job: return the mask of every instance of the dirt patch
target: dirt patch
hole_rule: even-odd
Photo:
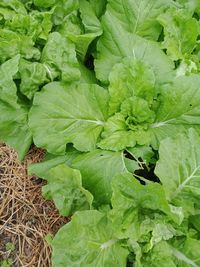
[[[15,151],[0,143],[0,261],[1,265],[19,267],[51,267],[51,248],[45,240],[45,237],[49,234],[54,235],[61,226],[67,223],[67,218],[60,217],[52,201],[44,200],[41,193],[41,187],[45,182],[37,177],[27,175],[27,166],[34,162],[38,162],[44,157],[44,151],[34,148],[31,149],[23,162],[19,162]]]

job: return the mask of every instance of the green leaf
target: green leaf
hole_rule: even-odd
[[[63,164],[67,162],[68,158],[68,154],[61,156],[57,156],[49,154],[48,153],[42,162],[41,162],[29,165],[28,170],[28,171],[30,175],[32,174],[36,175],[41,178],[47,178],[48,174],[48,171],[53,168],[63,163]]]
[[[94,198],[94,205],[99,206],[103,204],[109,204],[110,202],[112,191],[111,186],[111,182],[114,176],[120,172],[127,172],[122,152],[117,152],[117,153],[109,151],[99,150],[95,150],[85,154],[85,153],[77,157],[73,162],[72,166],[77,169],[81,171],[83,182],[83,186],[87,189],[93,194]]]
[[[126,131],[127,128],[125,123],[124,116],[119,113],[116,113],[115,115],[109,118],[105,124],[103,133],[102,134],[102,139],[98,144],[98,145],[101,149],[105,149],[109,150],[118,151],[123,149],[127,146],[131,147],[135,145],[136,143],[135,139],[133,138],[134,134],[130,131]]]
[[[110,0],[107,9],[107,13],[116,18],[116,19],[121,25],[125,30],[131,33],[135,33],[139,35],[150,39],[157,40],[159,35],[161,31],[161,28],[159,24],[156,19],[157,19],[158,15],[168,8],[172,1],[160,0],[142,0],[138,2],[129,0],[116,0],[118,1]],[[122,12],[117,12],[120,10]]]
[[[192,267],[196,267],[200,266],[200,254],[199,250],[200,242],[199,240],[187,237],[186,240],[178,240],[173,243],[173,245],[174,247],[172,252],[173,254],[176,258],[176,266],[181,267],[186,267],[190,266]]]
[[[113,188],[112,204],[114,208],[125,210],[129,207],[136,208],[136,209],[141,208],[161,211],[167,214],[169,214],[170,209],[166,199],[164,191],[161,185],[157,183],[150,182],[146,185],[141,185],[133,175],[129,173],[121,173],[114,178],[112,186]]]
[[[161,95],[162,95],[160,99],[161,103],[159,107],[156,112],[157,116],[155,122],[148,128],[151,133],[151,143],[154,148],[158,147],[160,141],[163,139],[171,136],[172,137],[181,132],[186,132],[189,128],[194,127],[197,131],[199,130],[200,116],[200,91],[198,85],[200,81],[200,75],[195,75],[193,74],[189,76],[184,76],[178,77],[174,79],[173,83],[162,87]]]
[[[116,175],[112,182],[113,194],[112,199],[112,203],[113,209],[111,213],[111,217],[114,224],[118,225],[118,231],[126,237],[130,237],[131,232],[135,237],[137,239],[141,233],[141,229],[137,230],[138,227],[141,227],[138,224],[141,219],[138,218],[142,216],[144,221],[145,214],[149,216],[153,213],[160,212],[167,215],[171,216],[170,208],[166,199],[164,191],[161,185],[157,183],[149,182],[145,186],[140,184],[132,174],[127,173]]]
[[[191,13],[191,15],[193,15],[195,11],[199,14],[199,12],[200,4],[198,0],[180,0],[176,1],[180,4],[181,4],[181,8],[185,8],[184,9]]]
[[[13,259],[9,257],[7,260],[3,260],[0,262],[2,267],[11,267],[13,265],[14,261]]]
[[[48,172],[48,170],[57,166],[64,163],[68,165],[69,166],[71,166],[72,163],[75,158],[79,155],[80,155],[80,152],[72,148],[70,150],[68,147],[66,154],[61,156],[57,156],[50,154],[46,154],[44,158],[41,162],[32,164],[28,166],[28,173],[34,175],[32,174],[39,176],[37,177],[47,178]]]
[[[112,224],[106,217],[103,213],[94,210],[90,211],[77,212],[73,217],[71,222],[60,229],[54,239],[52,243],[53,247],[53,260],[52,258],[53,267],[57,267],[68,266],[75,267],[82,266],[87,267],[91,266],[102,267],[113,267],[115,266],[126,267],[126,259],[129,253],[127,249],[122,247],[120,240],[116,239],[114,235],[114,228]]]
[[[77,170],[69,168],[67,165],[62,164],[49,170],[45,177],[49,183],[43,187],[42,191],[45,198],[49,200],[54,200],[55,204],[59,211],[62,216],[67,216],[72,215],[75,211],[80,210],[90,209],[92,205],[93,197],[89,191],[85,190],[82,186],[82,180],[80,172]]]
[[[194,214],[195,210],[195,204],[199,203],[200,192],[199,188],[200,168],[200,152],[199,148],[200,144],[200,138],[198,134],[192,129],[190,129],[187,135],[182,134],[178,135],[175,139],[169,138],[162,141],[160,146],[159,153],[159,160],[156,166],[155,170],[156,174],[160,179],[163,185],[168,200],[175,205],[183,207],[185,215]]]
[[[6,244],[6,251],[14,251],[15,249],[15,245],[13,243],[9,242],[7,243]]]
[[[119,79],[118,86],[119,90],[113,88],[117,88],[117,84],[111,83],[109,89],[111,94],[110,103],[111,112],[120,112],[109,118],[106,123],[102,135],[102,139],[99,144],[99,148],[117,151],[129,147],[134,147],[136,144],[141,145],[146,145],[151,144],[153,148],[157,149],[161,140],[165,138],[187,130],[188,128],[193,127],[199,130],[199,111],[200,97],[198,87],[200,76],[192,74],[188,76],[182,76],[172,79],[170,83],[160,86],[151,87],[149,82],[145,83],[148,79],[148,75],[144,76],[143,83],[139,83],[136,90],[134,90],[134,82],[129,84],[128,79],[122,75],[123,71],[118,74]],[[141,97],[129,97],[137,93]],[[144,86],[147,84],[149,91],[140,86]]]
[[[79,66],[76,56],[75,49],[74,45],[65,37],[63,37],[60,33],[56,32],[52,32],[49,36],[46,44],[43,50],[42,55],[41,61],[44,65],[46,68],[47,73],[49,77],[52,81],[57,77],[60,77],[62,81],[70,82],[74,81],[79,80],[80,76],[80,72],[78,68]]]
[[[6,60],[11,58],[15,56],[20,53],[22,55],[27,59],[33,59],[31,58],[38,60],[40,57],[40,51],[36,48],[34,47],[34,43],[32,39],[32,37],[24,35],[5,29],[0,29],[0,63],[5,62]]]
[[[88,50],[89,45],[91,44],[93,40],[102,34],[102,32],[101,25],[94,12],[90,4],[86,1],[81,1],[80,10],[82,21],[80,18],[78,14],[79,13],[73,13],[66,17],[59,30],[60,33],[64,36],[66,36],[75,44],[76,48],[77,55],[81,60],[83,62],[85,61],[85,57]]]
[[[191,56],[187,56],[186,59],[182,59],[179,65],[176,70],[176,75],[177,77],[182,76],[187,76],[191,74],[191,73],[195,73],[194,74],[199,72],[199,68],[198,59],[197,60],[198,56],[197,55],[193,55]]]
[[[12,19],[15,15],[16,14],[15,11],[12,10],[8,8],[4,8],[0,6],[0,24],[3,23],[3,20],[12,20]]]
[[[18,99],[17,96],[17,89],[16,85],[13,80],[13,79],[17,73],[19,68],[19,64],[20,56],[18,55],[7,61],[0,66],[0,79],[1,83],[0,85],[1,93],[1,97],[5,102],[8,101],[10,105],[11,105],[15,106]]]
[[[84,26],[86,34],[87,33],[102,32],[101,27],[100,21],[99,21],[91,4],[91,3],[85,0],[82,0],[80,3],[80,10],[81,14],[82,22]]]
[[[56,1],[57,0],[33,0],[35,6],[42,7],[42,8],[46,8],[53,7],[55,5]]]
[[[144,126],[142,127],[146,127],[146,124],[149,123],[153,122],[155,118],[155,113],[154,111],[150,109],[149,104],[145,99],[135,96],[134,96],[125,100],[121,105],[121,113],[125,118],[129,117],[126,120],[126,124],[129,128],[134,130],[136,126],[134,125],[140,124]]]
[[[164,223],[159,223],[157,224],[156,224],[152,232],[152,236],[151,241],[152,246],[153,246],[158,243],[162,241],[163,240],[169,240],[173,238],[176,234],[176,230],[172,227],[172,225]]]
[[[54,201],[62,216],[72,216],[71,221],[59,231],[54,239],[50,242],[53,248],[53,257],[52,262],[54,267],[125,267],[129,266],[140,267],[199,267],[200,197],[199,181],[200,113],[200,47],[199,36],[200,0],[194,0],[70,0],[0,0],[0,141],[12,146],[18,151],[21,160],[26,154],[34,136],[34,145],[46,149],[47,154],[42,162],[29,166],[29,172],[48,181],[42,191],[47,199]],[[0,265],[13,265],[12,259],[5,259]]]
[[[143,258],[141,267],[150,267],[148,266],[155,267],[176,267],[180,265],[176,265],[175,260],[174,256],[173,258],[172,250],[171,246],[165,241],[162,241],[156,245],[151,253],[146,255],[147,256]],[[135,266],[137,267],[137,265]]]
[[[93,70],[90,70],[87,68],[81,63],[79,63],[79,69],[81,73],[81,75],[80,82],[85,83],[92,84],[96,84],[97,82],[95,74]]]
[[[95,12],[95,13],[98,18],[102,16],[105,11],[107,2],[107,0],[100,0],[102,1],[96,0],[89,0],[90,3],[92,7]]]
[[[47,40],[48,35],[52,28],[52,20],[51,22],[52,16],[52,11],[43,12],[39,12],[39,11],[34,10],[28,14],[20,14],[12,13],[12,16],[9,15],[8,12],[5,12],[5,16],[4,17],[6,21],[5,22],[5,28],[10,30],[11,31],[18,33],[23,36],[23,38],[26,36],[31,38],[34,43],[37,39],[42,39]]]
[[[155,75],[150,65],[145,64],[143,61],[138,61],[133,58],[124,58],[122,62],[115,65],[112,70],[109,76],[109,83],[110,81],[109,90],[110,97],[109,104],[109,111],[110,115],[120,111],[120,107],[123,101],[130,97],[135,96],[140,97],[146,100],[152,104],[153,98],[156,94],[155,85]]]
[[[14,0],[8,0],[10,1],[5,0],[1,0],[0,5],[0,7],[7,7],[12,10],[13,10],[17,13],[22,14],[27,14],[27,12],[24,6],[21,2],[22,1]]]
[[[109,150],[118,151],[125,149],[128,147],[133,147],[137,144],[142,145],[150,143],[150,135],[148,131],[144,131],[146,130],[146,125],[144,130],[142,125],[134,125],[133,123],[133,129],[130,121],[130,126],[129,123],[129,118],[125,121],[125,116],[120,113],[116,113],[115,115],[109,118],[105,124],[103,133],[101,134],[102,139],[98,144],[98,145],[101,149],[105,149]]]
[[[199,214],[192,216],[189,218],[191,223],[193,224],[194,228],[198,230],[199,233],[200,231],[200,214]]]
[[[19,56],[17,56],[12,59],[7,61],[1,65],[0,70],[0,111],[1,109],[0,116],[0,138],[1,142],[5,142],[12,147],[18,152],[19,159],[23,159],[30,146],[32,142],[32,136],[29,130],[27,121],[28,113],[27,107],[23,106],[18,103],[17,88],[13,80],[13,76],[14,77],[18,71],[19,63]]]
[[[55,25],[59,25],[63,23],[64,18],[65,18],[71,13],[77,10],[79,5],[79,1],[77,0],[67,0],[69,1],[61,0],[57,0],[56,3],[55,9],[54,10],[53,21]]]
[[[101,35],[101,32],[97,32],[99,33],[90,33],[77,35],[73,33],[69,33],[68,36],[71,41],[76,45],[77,56],[81,59],[82,62],[84,62],[89,46],[95,38]]]
[[[19,69],[20,74],[21,78],[20,91],[26,96],[30,99],[32,99],[36,91],[38,91],[40,86],[47,82],[48,81],[47,76],[47,72],[45,67],[43,64],[36,62],[30,62],[22,59],[20,62]]]
[[[41,39],[46,41],[50,32],[52,29],[53,24],[52,21],[53,10],[51,10],[49,11],[41,12],[33,11],[31,14],[32,17],[37,21],[36,38],[40,40]]]
[[[74,149],[67,149],[66,155],[62,156],[58,156],[47,154],[43,161],[35,164],[31,164],[28,169],[30,174],[34,174],[40,177],[47,179],[48,174],[48,170],[59,165],[60,164],[64,163],[71,167],[72,167],[81,171],[82,179],[84,188],[88,189],[94,196],[94,205],[99,206],[105,204],[109,204],[112,192],[111,187],[111,182],[113,177],[119,172],[127,172],[126,162],[124,162],[125,158],[123,157],[123,153],[116,153],[109,151],[97,150],[87,153],[81,153]],[[129,165],[133,171],[139,167],[135,161],[130,160]]]
[[[199,24],[197,20],[190,14],[187,9],[174,9],[169,10],[165,13],[159,15],[158,20],[164,28],[164,35],[163,48],[167,49],[167,54],[174,60],[182,59],[186,54],[191,54],[197,44],[197,38],[200,32]]]
[[[109,74],[111,70],[115,64],[120,62],[125,57],[134,57],[139,60],[144,60],[146,64],[150,64],[156,75],[163,82],[170,78],[171,74],[170,74],[173,68],[173,64],[170,60],[161,50],[158,44],[154,42],[147,40],[136,35],[134,30],[134,26],[132,22],[132,10],[128,8],[131,4],[136,5],[130,1],[112,1],[111,3],[113,6],[116,5],[120,8],[121,12],[118,12],[119,9],[113,10],[110,4],[102,21],[102,24],[104,32],[97,45],[97,58],[95,62],[95,68],[96,74],[98,79],[107,84]],[[157,3],[161,1],[151,1],[153,7],[153,2]],[[150,28],[148,24],[148,28],[151,32],[151,26]],[[146,6],[150,7],[150,4]],[[122,4],[124,2],[124,7]]]
[[[153,151],[151,147],[149,146],[136,146],[132,148],[128,148],[127,150],[129,154],[130,153],[133,158],[134,156],[134,159],[138,161],[138,160],[142,160],[142,162],[146,164],[152,161],[153,161],[154,152]]]
[[[107,104],[108,96],[107,91],[97,85],[81,84],[71,84],[71,85],[55,82],[46,85],[40,93],[36,93],[34,100],[33,106],[30,112],[30,127],[33,134],[35,144],[40,147],[46,148],[49,153],[56,154],[65,154],[66,146],[67,143],[73,143],[75,148],[81,151],[89,151],[95,149],[97,141],[102,130],[107,114]]]

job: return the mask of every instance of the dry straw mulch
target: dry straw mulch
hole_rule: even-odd
[[[61,226],[67,222],[67,219],[60,216],[52,202],[44,200],[41,193],[41,188],[44,183],[45,182],[36,177],[27,175],[27,166],[31,163],[38,162],[44,157],[44,151],[34,148],[31,149],[23,162],[18,161],[16,152],[3,144],[0,144],[0,263],[4,262],[9,259],[14,261],[10,266],[17,267],[51,267],[51,248],[45,240],[46,235],[50,234],[54,235]]]

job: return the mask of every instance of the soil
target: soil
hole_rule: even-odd
[[[42,196],[42,186],[46,183],[41,178],[27,175],[27,165],[41,161],[45,153],[44,151],[33,147],[28,154],[23,162],[21,162],[17,159],[17,155],[15,151],[4,144],[0,144],[0,267],[51,267],[51,250],[50,246],[46,240],[49,235],[53,237],[60,227],[68,222],[68,218],[61,217],[55,207],[53,202],[45,200]]]

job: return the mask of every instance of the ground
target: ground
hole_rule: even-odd
[[[46,240],[46,236],[55,234],[62,225],[66,223],[69,219],[60,217],[53,203],[44,199],[41,190],[42,186],[45,182],[34,176],[28,176],[27,171],[27,166],[34,162],[38,162],[44,157],[44,151],[37,149],[33,147],[28,154],[23,162],[18,161],[16,152],[3,144],[0,144],[0,267],[50,267],[51,249]]]

